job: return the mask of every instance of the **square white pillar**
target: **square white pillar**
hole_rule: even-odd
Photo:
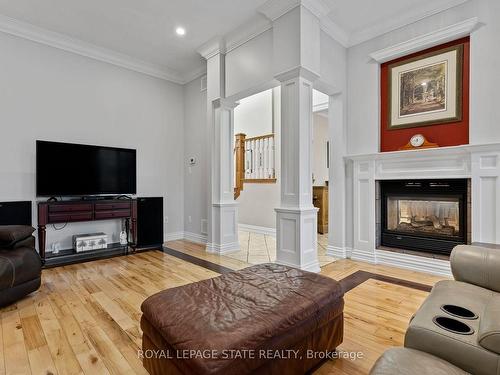
[[[277,258],[275,262],[313,272],[320,272],[317,250],[317,208],[313,207],[308,209],[304,208],[300,209],[280,208],[276,208],[277,218]]]
[[[312,199],[312,81],[316,76],[302,69],[297,69],[278,77],[281,81],[281,166],[281,206],[276,209],[277,217],[276,229],[277,233],[277,262],[283,264],[310,271],[320,272],[317,250],[317,213],[318,209],[313,206]]]
[[[210,240],[207,244],[207,251],[220,254],[238,251],[240,247],[238,239],[237,212],[237,204],[234,199],[234,159],[233,155],[234,143],[234,109],[237,104],[233,102],[222,99],[217,99],[212,102],[212,120],[213,138],[211,144],[212,165],[211,172],[211,213]]]
[[[347,142],[346,139],[347,135],[346,124],[344,113],[344,97],[342,94],[330,95],[328,112],[329,124],[330,159],[329,166],[329,221],[328,240],[327,255],[339,258],[347,258],[346,211],[346,165],[344,158],[347,153],[346,146]]]

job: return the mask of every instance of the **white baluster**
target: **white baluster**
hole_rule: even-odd
[[[250,166],[251,161],[250,156],[251,155],[250,148],[250,142],[247,140],[245,140],[245,178],[249,178],[248,177]]]
[[[264,138],[263,141],[263,166],[264,178],[268,178],[268,138]]]
[[[270,178],[269,177],[271,170],[270,166],[269,157],[272,155],[268,152],[270,152],[271,147],[269,147],[271,143],[271,138],[266,138],[266,150],[264,154],[266,158],[266,178]]]
[[[257,139],[257,174],[256,178],[262,178],[262,139]]]
[[[276,140],[273,136],[272,156],[273,174],[273,178],[276,178]]]
[[[258,178],[266,178],[266,173],[265,156],[265,139],[261,139],[260,142],[260,177]]]
[[[258,167],[257,160],[257,146],[254,139],[253,141],[252,139],[252,176],[249,178],[255,178],[255,177],[257,174],[257,165]]]

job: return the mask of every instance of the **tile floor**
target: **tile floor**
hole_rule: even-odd
[[[275,237],[246,231],[240,231],[239,234],[240,245],[241,247],[240,251],[226,255],[226,256],[252,264],[258,264],[272,262],[276,261],[276,241]],[[326,255],[326,249],[328,242],[328,234],[318,234],[318,256],[321,268],[326,265],[335,261],[333,257]]]

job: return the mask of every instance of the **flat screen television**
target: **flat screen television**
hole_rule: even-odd
[[[37,196],[72,196],[136,194],[136,149],[127,149],[43,141],[37,140],[36,145],[36,188]]]

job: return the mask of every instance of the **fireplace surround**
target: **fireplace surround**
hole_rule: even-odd
[[[349,155],[345,157],[346,165],[346,204],[345,208],[346,240],[344,246],[328,245],[328,254],[340,258],[349,258],[360,261],[399,267],[446,276],[451,276],[450,262],[441,255],[418,253],[410,250],[392,251],[380,245],[381,229],[380,216],[380,182],[388,180],[415,180],[466,179],[470,186],[469,200],[467,204],[468,211],[467,238],[474,243],[500,244],[500,142],[491,144],[478,144],[407,151]],[[331,224],[343,222],[334,216]],[[342,212],[339,208],[331,213]]]
[[[380,218],[379,222],[381,226],[380,237],[380,245],[388,247],[406,249],[445,255],[449,255],[455,246],[468,243],[468,179],[434,179],[430,180],[420,179],[418,180],[390,180],[380,181]]]

